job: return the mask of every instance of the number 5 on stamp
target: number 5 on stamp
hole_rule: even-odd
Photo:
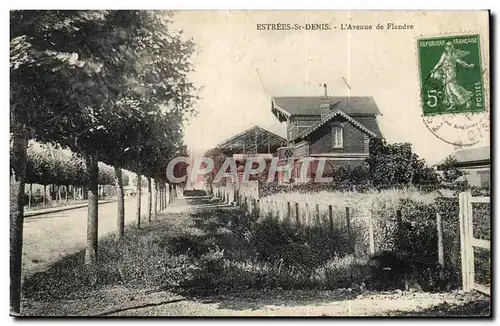
[[[479,35],[460,35],[456,36],[425,38],[417,40],[421,89],[421,101],[424,116],[443,114],[475,112],[485,112],[484,95],[484,86],[482,74],[481,61],[480,39]]]

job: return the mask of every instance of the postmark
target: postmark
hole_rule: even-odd
[[[484,141],[489,137],[489,104],[487,90],[488,81],[485,66],[481,45],[480,34],[470,34],[428,37],[424,37],[417,39],[420,98],[422,113],[422,119],[427,129],[439,139],[449,144],[465,146],[471,146]]]
[[[489,112],[482,112],[484,113],[468,114],[456,114],[432,116],[422,116],[422,120],[429,131],[434,134],[435,137],[448,144],[464,146],[472,146],[484,142],[489,142],[490,130],[489,118],[487,116]]]

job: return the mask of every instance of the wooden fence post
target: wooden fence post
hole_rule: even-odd
[[[287,222],[290,222],[291,220],[291,207],[290,202],[287,202]]]
[[[460,236],[461,254],[462,278],[463,290],[467,292],[473,289],[474,279],[474,253],[470,241],[473,236],[470,231],[470,225],[472,217],[472,206],[470,202],[470,193],[462,192],[459,196],[460,220]]]
[[[303,224],[310,225],[310,215],[309,206],[307,202],[305,204],[305,223]]]
[[[368,212],[368,223],[369,241],[369,247],[370,255],[374,255],[375,253],[374,233],[373,226],[373,219],[372,212],[371,208]]]
[[[275,201],[277,202],[274,202],[274,213],[277,221],[281,220],[280,219],[281,210],[279,208],[279,202]]]
[[[350,214],[350,210],[349,207],[345,207],[346,219],[347,226],[348,244],[350,254],[355,252],[355,245],[353,236],[352,231]]]
[[[329,227],[330,231],[333,231],[333,212],[332,205],[329,205],[328,208],[329,223]]]
[[[315,206],[315,213],[316,223],[319,230],[321,226],[320,219],[319,204],[316,203]]]
[[[296,220],[297,226],[300,226],[301,222],[300,224],[300,217],[299,204],[297,201],[295,204]]]

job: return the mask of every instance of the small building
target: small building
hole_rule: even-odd
[[[236,153],[239,158],[245,156],[263,154],[272,154],[277,152],[278,148],[286,146],[287,141],[282,137],[263,128],[258,126],[253,127],[248,129],[231,137],[217,145],[217,148],[224,152],[227,156],[234,156]]]
[[[248,157],[258,157],[264,159],[267,165],[266,172],[273,157],[277,155],[278,149],[286,146],[287,142],[286,139],[259,126],[255,126],[237,134],[218,144],[216,148],[229,157],[232,157],[236,162],[238,173],[241,178]],[[250,179],[255,179],[259,177],[256,176],[251,176]],[[264,171],[262,175],[266,175]]]
[[[491,153],[490,146],[482,146],[484,147],[467,148],[459,149],[449,155],[456,160],[456,168],[457,168],[465,172],[465,178],[471,186],[480,187],[490,187],[491,183],[491,176],[490,172],[491,164]],[[442,171],[446,158],[445,158],[435,165],[438,171]]]
[[[287,146],[278,149],[278,158],[283,159],[291,157],[298,158],[306,156],[325,158],[330,166],[355,165],[363,164],[369,154],[369,142],[371,138],[383,138],[377,123],[377,117],[380,113],[375,102],[372,97],[337,97],[327,96],[325,84],[325,96],[307,97],[272,97],[272,112],[280,122],[286,122],[287,134]],[[300,168],[300,164],[296,164],[296,172]]]

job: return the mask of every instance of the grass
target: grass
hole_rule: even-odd
[[[84,251],[65,257],[44,272],[38,273],[25,280],[23,286],[23,298],[27,301],[49,306],[59,300],[71,300],[77,306],[107,302],[106,293],[116,288],[127,290],[124,294],[143,290],[165,291],[191,298],[226,298],[244,296],[248,293],[257,293],[259,298],[270,293],[277,293],[279,299],[287,291],[295,296],[299,293],[314,293],[315,299],[322,293],[345,289],[346,299],[353,300],[361,293],[370,296],[372,292],[362,290],[365,286],[368,290],[388,289],[388,284],[380,284],[380,269],[371,259],[350,255],[342,245],[342,234],[338,231],[326,232],[313,228],[296,229],[291,225],[267,218],[251,223],[249,218],[233,211],[215,211],[201,213],[190,216],[186,214],[171,214],[166,218],[155,221],[141,229],[131,228],[126,231],[124,240],[117,244],[111,235],[99,242],[99,263],[93,268],[84,266]],[[399,280],[399,276],[391,274],[389,278]],[[373,314],[378,310],[375,305]]]
[[[249,288],[256,289],[334,289],[340,287],[356,287],[366,280],[367,259],[344,254],[345,248],[336,244],[340,235],[335,233],[318,235],[314,229],[303,231],[279,224],[272,220],[249,224],[247,219],[230,211],[220,211],[209,213],[201,213],[191,217],[179,214],[160,221],[155,221],[143,229],[129,229],[123,242],[117,243],[110,236],[99,242],[99,263],[93,268],[85,267],[83,251],[64,258],[49,269],[26,279],[23,285],[24,298],[44,301],[68,298],[79,298],[87,296],[91,291],[104,286],[125,285],[138,288],[153,287],[171,290],[186,295],[205,295],[238,291]]]

